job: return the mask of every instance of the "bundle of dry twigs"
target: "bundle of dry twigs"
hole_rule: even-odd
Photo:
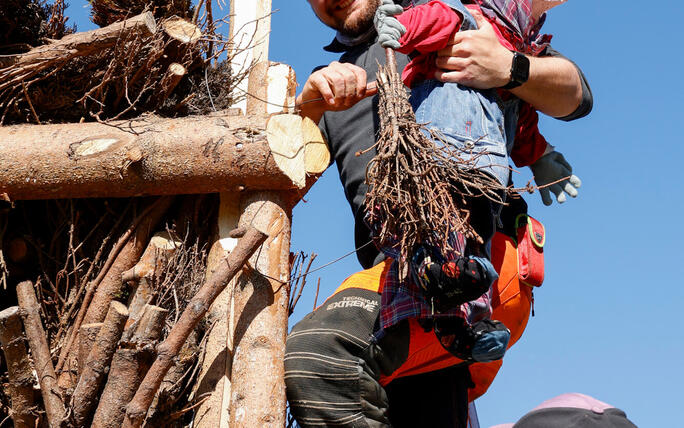
[[[409,102],[407,91],[396,69],[396,64],[388,54],[388,64],[380,67],[377,77],[379,96],[380,133],[375,146],[377,154],[368,165],[366,177],[369,188],[366,198],[368,221],[374,230],[374,237],[378,246],[391,249],[399,254],[400,270],[402,277],[406,277],[409,257],[419,245],[427,245],[447,251],[451,250],[449,240],[450,234],[461,233],[466,238],[481,242],[481,239],[471,225],[468,198],[483,197],[503,204],[502,195],[506,189],[490,176],[479,171],[474,166],[478,155],[467,158],[456,148],[445,142],[444,137],[430,130],[423,124],[416,123],[415,115]]]

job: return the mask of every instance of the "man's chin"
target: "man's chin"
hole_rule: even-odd
[[[338,24],[338,31],[348,37],[356,37],[364,34],[370,30],[373,25],[373,18],[376,10],[380,3],[373,0],[369,0],[361,9],[355,11],[347,17],[345,21]]]

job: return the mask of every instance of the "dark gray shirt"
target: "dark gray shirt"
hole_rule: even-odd
[[[326,138],[333,158],[336,164],[345,193],[355,219],[355,242],[357,248],[362,247],[357,253],[358,260],[364,268],[370,268],[382,259],[381,253],[372,244],[366,245],[370,240],[370,232],[363,220],[364,212],[364,203],[367,187],[365,181],[366,167],[377,151],[373,150],[356,157],[357,152],[366,149],[374,144],[379,127],[377,95],[363,100],[347,110],[338,112],[325,112],[319,126]],[[345,46],[336,40],[324,49],[329,51],[342,53],[339,62],[356,64],[366,70],[368,82],[375,81],[379,63],[385,64],[385,50],[379,44],[370,42],[351,47]],[[570,115],[559,119],[569,121],[585,116],[591,111],[593,100],[590,88],[582,72],[577,68],[581,77],[583,92],[583,99],[577,110]],[[408,63],[408,57],[397,53],[398,70],[402,70]],[[548,47],[546,55],[563,57],[556,51]]]

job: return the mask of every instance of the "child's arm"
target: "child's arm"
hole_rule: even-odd
[[[515,138],[513,147],[511,151],[510,156],[515,165],[519,167],[528,166],[532,165],[537,160],[544,155],[549,145],[538,129],[538,113],[529,103],[521,103],[521,107],[519,112]]]
[[[432,1],[426,4],[415,6],[399,14],[395,13],[397,9],[391,0],[384,0],[376,13],[375,20],[376,29],[379,35],[379,40],[383,47],[391,47],[402,53],[408,54],[415,51],[426,53],[436,51],[445,47],[451,35],[460,27],[462,20],[460,15],[448,6],[437,0]]]
[[[542,202],[547,206],[552,204],[552,199],[550,193],[554,194],[558,203],[566,202],[566,194],[574,198],[578,195],[577,188],[581,187],[581,180],[572,173],[572,166],[567,162],[562,154],[554,150],[554,147],[550,145],[540,133],[538,127],[538,113],[529,103],[523,103],[519,115],[514,145],[511,151],[511,158],[516,166],[529,166],[533,173],[535,182],[539,186],[547,186],[539,189]],[[565,178],[568,180],[555,183]]]
[[[405,54],[409,54],[414,51],[425,53],[435,52],[446,47],[451,35],[461,27],[462,17],[450,7],[440,1],[436,0],[425,4],[416,6],[407,10],[396,18],[408,31],[398,40],[401,45],[398,51]]]

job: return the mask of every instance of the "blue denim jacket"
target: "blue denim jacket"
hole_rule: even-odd
[[[483,90],[472,89],[455,83],[443,83],[433,79],[422,82],[412,89],[410,100],[418,123],[425,123],[429,129],[440,132],[447,142],[457,149],[459,157],[474,161],[472,166],[497,178],[502,186],[507,186],[509,181],[509,165],[507,153],[507,141],[513,142],[517,120],[517,109],[512,105],[504,105],[495,89]],[[441,0],[459,13],[465,18],[460,30],[477,29],[476,22],[465,6],[459,0]]]

